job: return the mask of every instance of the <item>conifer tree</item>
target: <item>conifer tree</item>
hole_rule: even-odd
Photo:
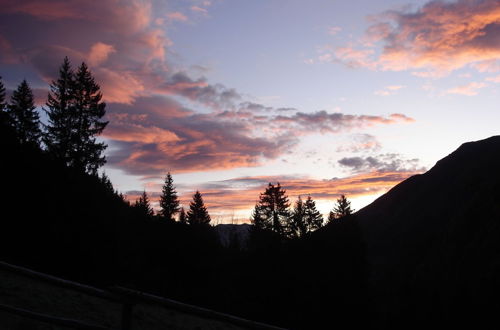
[[[48,123],[45,136],[45,143],[49,152],[63,161],[69,166],[74,167],[91,174],[96,174],[99,167],[106,163],[103,153],[107,146],[102,142],[97,142],[96,137],[101,133],[109,122],[101,120],[105,113],[105,104],[102,100],[102,94],[99,87],[85,63],[81,64],[76,73],[72,69],[68,58],[66,56],[59,72],[59,78],[50,85],[51,91],[48,97],[46,112],[48,116]]]
[[[82,63],[75,74],[73,93],[75,99],[73,113],[75,117],[75,125],[71,143],[74,148],[72,158],[74,166],[92,174],[96,174],[99,167],[105,164],[105,156],[102,154],[107,147],[105,143],[96,141],[96,136],[100,135],[109,122],[101,120],[105,113],[106,104],[102,100],[102,94],[100,91],[100,87],[95,81],[86,64]]]
[[[302,236],[306,232],[305,213],[305,206],[300,195],[294,205],[294,209],[290,218],[288,229],[287,231],[290,238],[296,238]]]
[[[342,194],[340,198],[338,199],[337,200],[336,204],[333,209],[329,214],[328,221],[329,223],[337,221],[340,219],[353,213],[355,210],[351,208],[351,202]]]
[[[323,217],[317,209],[314,201],[309,195],[305,202],[303,202],[300,195],[294,206],[294,210],[290,219],[290,225],[289,236],[293,238],[303,236],[322,227],[323,223]]]
[[[162,193],[160,199],[160,217],[168,221],[175,221],[175,216],[179,211],[179,202],[175,188],[173,185],[173,180],[169,171],[166,176],[164,184],[162,188]]]
[[[6,91],[2,81],[2,77],[0,75],[0,112],[2,112],[6,110]]]
[[[72,89],[74,84],[74,73],[68,58],[65,57],[59,71],[59,78],[51,83],[45,110],[48,117],[48,125],[46,125],[46,129],[44,137],[44,142],[49,153],[61,160],[66,164],[70,164],[71,151],[71,147],[70,143],[74,118],[72,115],[72,105],[74,101],[73,93]]]
[[[136,201],[134,205],[134,209],[135,208],[142,214],[148,217],[152,217],[154,214],[154,212],[150,204],[149,198],[145,190],[144,190],[141,196]]]
[[[187,222],[191,225],[210,224],[211,219],[205,206],[200,192],[196,190],[196,192],[193,196],[193,201],[190,202],[190,208],[187,214]]]
[[[254,209],[252,217],[252,222],[258,229],[271,230],[281,235],[286,236],[286,231],[290,216],[290,211],[289,209],[290,205],[288,197],[285,190],[281,188],[280,183],[275,186],[273,184],[269,183],[264,193],[260,194],[259,200]]]
[[[308,233],[317,230],[323,226],[323,217],[316,207],[314,200],[309,195],[305,203],[305,212],[304,219],[306,231],[302,234]]]
[[[38,145],[42,132],[41,132],[39,115],[35,106],[33,93],[26,80],[23,80],[16,90],[13,93],[9,104],[7,107],[7,113],[9,117],[9,121],[16,132],[19,142],[23,144],[31,144]]]
[[[6,111],[6,105],[7,107],[6,100],[6,92],[0,75],[0,129],[10,129],[10,124],[9,117]]]
[[[183,207],[180,209],[179,216],[179,222],[183,224],[187,224],[187,216],[185,211]]]

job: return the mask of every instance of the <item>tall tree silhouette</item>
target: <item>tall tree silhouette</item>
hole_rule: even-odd
[[[209,224],[211,219],[205,206],[200,191],[195,191],[197,192],[193,195],[193,199],[190,203],[190,208],[187,213],[187,221],[190,225]]]
[[[64,163],[69,164],[71,155],[71,140],[73,123],[72,106],[74,99],[72,90],[74,83],[74,74],[69,60],[66,56],[59,70],[59,78],[51,83],[45,110],[48,117],[48,123],[46,126],[46,131],[44,137],[44,142],[50,154],[63,161]]]
[[[40,121],[38,112],[36,110],[33,93],[26,80],[23,80],[16,90],[13,93],[9,104],[7,107],[7,113],[11,124],[16,132],[18,140],[22,144],[31,144],[38,145],[40,139],[42,134],[40,126]]]
[[[183,207],[180,209],[179,216],[179,222],[183,224],[187,224],[187,216],[185,211]]]
[[[10,130],[9,116],[6,112],[6,105],[7,107],[6,100],[6,93],[5,88],[2,81],[2,77],[0,75],[0,129],[5,130]]]
[[[337,221],[340,219],[353,213],[355,210],[351,208],[351,202],[342,194],[340,198],[337,201],[334,207],[330,212],[329,214],[328,221],[329,223]]]
[[[74,154],[73,159],[75,167],[82,169],[89,173],[96,174],[99,167],[105,164],[105,157],[103,153],[107,146],[105,143],[96,141],[96,136],[100,135],[109,122],[102,119],[105,114],[105,109],[106,105],[102,100],[102,94],[100,91],[100,86],[96,83],[94,78],[85,63],[82,63],[75,74],[73,92],[75,100],[73,113],[75,117],[75,134],[72,135],[72,144],[74,147]]]
[[[285,235],[291,213],[289,209],[290,205],[288,197],[285,190],[281,187],[279,182],[275,187],[273,184],[269,183],[264,193],[260,194],[259,200],[254,209],[252,216],[252,221],[256,228],[267,230],[271,230],[281,235]]]
[[[143,215],[147,217],[151,217],[155,214],[150,204],[149,198],[145,190],[144,190],[142,194],[136,201],[134,205],[134,208],[140,212]]]
[[[81,64],[75,74],[72,69],[68,58],[66,56],[60,69],[58,80],[52,82],[48,100],[46,104],[47,108],[48,122],[45,142],[49,151],[70,166],[95,175],[99,167],[106,163],[103,153],[107,146],[102,142],[97,142],[96,137],[101,133],[109,122],[101,120],[105,113],[105,104],[102,100],[102,94],[99,87],[85,63]]]
[[[294,238],[301,236],[306,232],[305,223],[305,206],[300,195],[294,205],[294,207],[291,215],[287,232],[288,232],[289,237]]]
[[[2,81],[2,77],[0,75],[0,112],[1,112],[5,111],[6,105],[6,91]]]
[[[173,184],[173,180],[169,171],[165,178],[164,184],[162,188],[162,193],[160,199],[160,217],[166,220],[171,221],[175,221],[175,216],[179,211],[179,202],[178,198],[177,193]]]
[[[321,214],[317,209],[314,201],[309,195],[304,203],[299,195],[299,197],[295,204],[290,223],[290,237],[300,237],[318,229],[322,227],[323,223],[323,218]]]

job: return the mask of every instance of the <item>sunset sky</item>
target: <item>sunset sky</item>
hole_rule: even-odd
[[[268,182],[281,182],[293,202],[298,195],[312,195],[323,213],[329,212],[339,194],[346,194],[357,210],[409,176],[425,171],[464,142],[498,135],[500,130],[500,0],[419,1],[399,0],[199,0],[31,0],[0,0],[0,74],[8,90],[13,90],[25,77],[34,90],[40,107],[45,103],[50,81],[55,78],[64,56],[68,56],[74,67],[85,60],[101,86],[110,123],[102,136],[108,144],[106,171],[117,189],[133,199],[144,189],[157,199],[166,172],[170,170],[185,207],[194,191],[200,189],[215,223],[234,219],[247,220],[256,201]]]

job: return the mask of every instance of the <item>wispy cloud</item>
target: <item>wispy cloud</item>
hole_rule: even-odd
[[[455,87],[450,89],[445,92],[448,94],[458,94],[468,96],[474,96],[478,94],[480,89],[481,89],[487,86],[487,84],[482,82],[471,82],[471,83],[464,85]]]
[[[407,86],[399,85],[389,85],[391,86],[387,86],[380,90],[375,91],[374,93],[375,95],[384,96],[388,96],[396,94],[398,91],[406,87]]]
[[[333,53],[336,59],[350,66],[360,66],[374,69],[398,71],[405,70],[418,70],[415,75],[429,75],[440,76],[469,65],[481,71],[496,71],[500,69],[500,3],[496,0],[458,0],[456,1],[431,1],[416,10],[409,9],[388,11],[380,15],[375,15],[370,18],[374,22],[368,29],[363,41],[357,44],[335,49]]]
[[[336,199],[342,194],[347,195],[350,199],[363,196],[384,193],[395,185],[413,175],[420,173],[419,171],[378,171],[374,170],[367,173],[362,173],[347,177],[321,180],[310,179],[306,177],[288,176],[261,176],[233,178],[228,180],[205,183],[198,186],[185,186],[177,187],[182,190],[180,198],[183,205],[189,205],[194,190],[201,190],[204,200],[211,214],[223,216],[231,216],[227,211],[246,211],[247,215],[243,220],[248,220],[253,207],[269,182],[274,183],[279,182],[291,200],[300,195],[304,196],[311,195],[316,201],[331,202],[332,208]],[[148,190],[156,203],[159,198],[161,186],[154,185]],[[143,191],[130,191],[125,193],[130,200],[135,200]]]
[[[354,173],[368,172],[372,171],[383,172],[388,172],[392,173],[397,172],[422,172],[426,169],[420,166],[419,165],[419,159],[405,159],[400,154],[388,153],[364,157],[349,157],[343,158],[338,161],[339,164],[350,169]]]

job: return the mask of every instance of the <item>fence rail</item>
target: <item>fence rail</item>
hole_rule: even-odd
[[[122,287],[112,287],[107,290],[104,290],[79,283],[70,281],[15,265],[0,261],[0,270],[11,272],[34,279],[44,281],[56,286],[65,288],[120,304],[122,305],[121,314],[121,330],[132,330],[133,309],[134,305],[141,304],[157,305],[167,309],[174,310],[187,314],[197,316],[204,319],[224,322],[247,329],[264,330],[283,330],[285,329],[258,322],[248,320],[231,315],[196,306],[183,303],[173,300]],[[93,325],[70,319],[51,316],[22,309],[6,305],[0,304],[0,310],[13,314],[51,324],[64,326],[72,329],[83,330],[113,330],[99,325]]]

